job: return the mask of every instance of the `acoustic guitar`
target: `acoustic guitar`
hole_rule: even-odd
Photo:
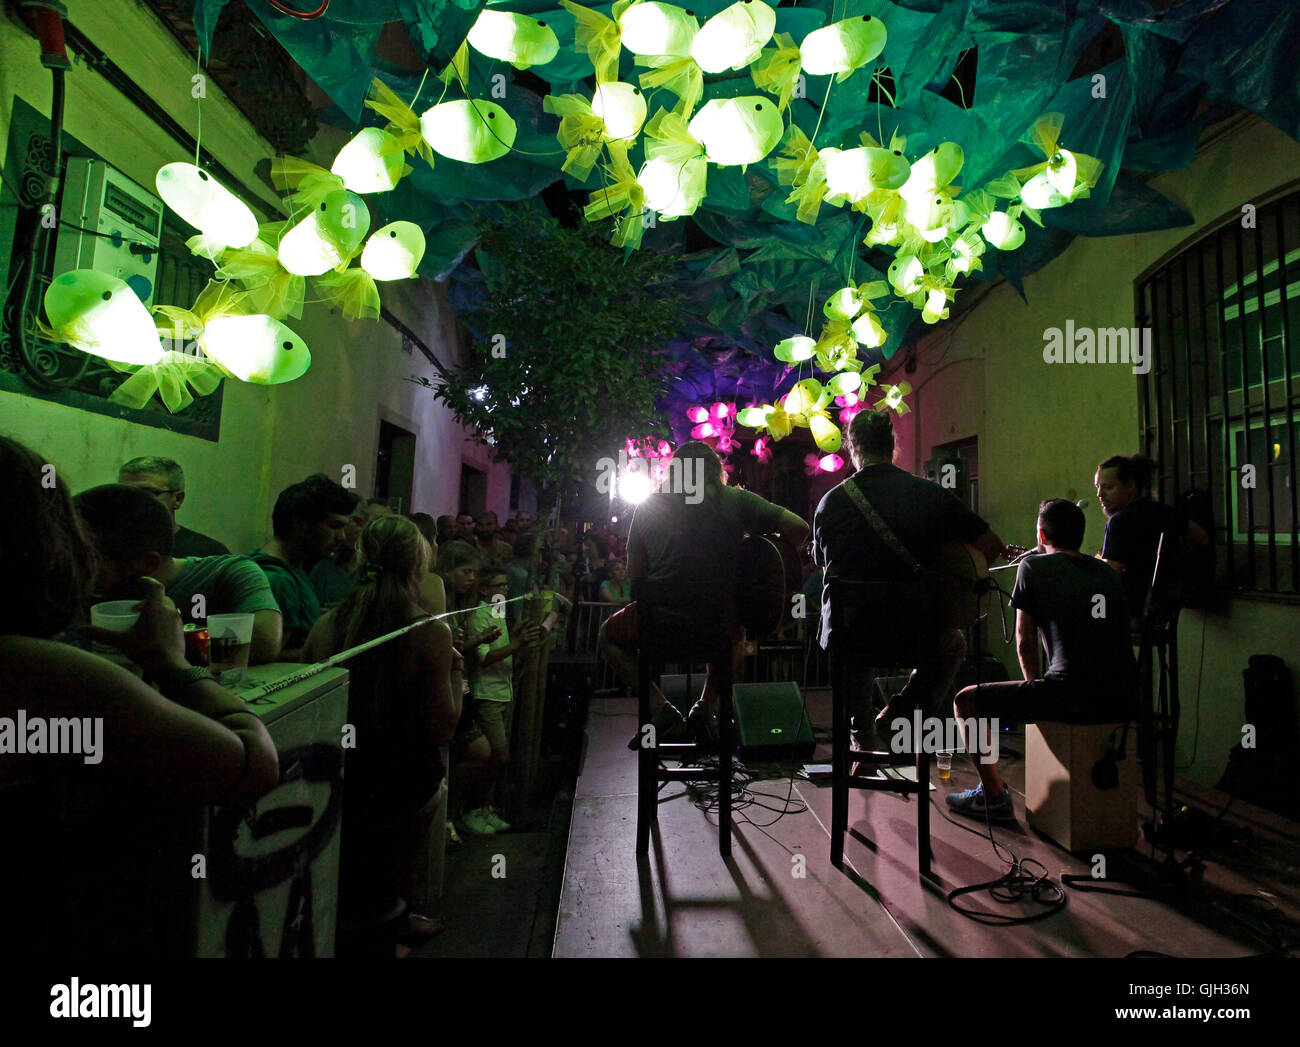
[[[779,535],[747,535],[743,540],[737,573],[735,604],[740,623],[744,625],[751,639],[767,637],[778,630],[789,619],[792,606],[790,597],[801,590],[803,581],[799,553],[793,544]]]

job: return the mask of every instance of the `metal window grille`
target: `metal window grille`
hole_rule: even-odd
[[[1191,490],[1207,491],[1214,508],[1220,583],[1230,591],[1275,594],[1300,594],[1300,564],[1297,504],[1297,436],[1300,431],[1300,191],[1293,190],[1267,204],[1244,210],[1139,280],[1136,289],[1138,325],[1151,330],[1152,370],[1138,379],[1143,450],[1160,465],[1152,486],[1158,499],[1173,505]]]

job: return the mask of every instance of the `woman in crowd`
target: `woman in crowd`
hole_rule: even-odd
[[[451,738],[460,713],[461,670],[446,623],[433,621],[349,660],[349,721],[356,729],[356,748],[347,752],[343,850],[340,871],[340,913],[344,921],[360,921],[394,909],[396,898],[413,899],[415,855],[427,847],[444,769],[438,748]],[[379,516],[361,532],[358,585],[339,607],[323,616],[314,627],[304,648],[304,659],[317,662],[427,616],[419,602],[430,549],[414,523],[402,516]],[[441,923],[414,912],[407,914],[407,934],[426,938],[442,930]],[[387,939],[381,945],[389,956],[396,943]]]
[[[601,585],[599,593],[601,602],[622,606],[630,602],[630,583],[627,577],[626,563],[618,560],[611,560],[608,565],[608,579]]]
[[[450,746],[451,762],[449,812],[477,812],[485,805],[487,793],[494,779],[490,743],[475,720],[473,699],[468,679],[463,686],[463,707],[458,726]],[[481,645],[494,643],[501,633],[499,626],[480,633],[473,632],[473,612],[478,608],[477,577],[480,561],[478,551],[466,542],[453,542],[440,547],[437,569],[446,587],[448,617],[458,649],[470,656]],[[466,830],[478,835],[494,834],[495,829],[480,818],[461,818]],[[449,838],[454,839],[454,827],[448,827]],[[473,676],[474,667],[470,665],[469,672]]]
[[[592,532],[583,538],[582,547],[585,569],[582,581],[584,586],[583,599],[592,600],[598,599],[600,587],[607,579],[607,562],[609,555],[608,543],[605,538]]]
[[[187,900],[178,895],[172,905],[164,891],[180,892],[173,867],[164,873],[151,858],[191,863],[161,828],[193,829],[201,805],[247,803],[274,787],[280,778],[277,752],[259,717],[203,670],[187,665],[181,616],[155,579],[140,579],[140,618],[127,633],[92,630],[95,640],[120,648],[151,683],[104,658],[52,640],[85,612],[96,576],[95,557],[58,470],[19,442],[0,436],[0,484],[6,492],[6,511],[0,515],[0,574],[6,579],[6,596],[0,603],[0,718],[10,724],[68,718],[80,725],[75,752],[0,752],[0,835],[12,844],[21,841],[22,860],[0,860],[0,894],[6,941],[14,954],[83,955],[170,952],[165,942],[180,929]]]

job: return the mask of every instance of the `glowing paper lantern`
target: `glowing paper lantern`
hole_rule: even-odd
[[[340,265],[355,254],[369,231],[370,214],[361,198],[344,189],[331,194],[311,213],[286,234],[278,245],[278,255],[281,265],[291,273],[303,276],[316,276]]]
[[[905,184],[910,176],[910,165],[900,151],[869,147],[860,147],[846,150],[823,150],[824,169],[828,195],[843,196],[851,203],[858,203],[877,188],[896,189]]]
[[[800,58],[804,72],[815,75],[838,74],[841,80],[879,56],[885,46],[887,35],[883,21],[865,14],[859,18],[841,21],[809,33],[800,47]]]
[[[383,281],[406,279],[414,276],[425,250],[426,244],[425,237],[419,226],[407,221],[397,221],[383,227],[375,232],[367,242],[361,258],[361,267],[375,279]]]
[[[861,309],[863,305],[863,298],[856,287],[845,287],[833,293],[824,304],[823,311],[826,317],[832,319],[848,320],[853,318]]]
[[[159,195],[179,216],[199,230],[213,243],[233,247],[245,247],[257,237],[258,229],[256,217],[246,204],[219,183],[205,171],[190,163],[171,163],[159,169],[155,182]]]
[[[793,336],[778,343],[774,350],[776,359],[789,363],[793,363],[811,359],[816,354],[816,343],[812,338],[805,336]]]
[[[943,290],[936,289],[930,289],[927,294],[925,303],[922,313],[922,318],[925,323],[932,324],[948,317],[947,297]]]
[[[843,458],[837,454],[831,454],[824,455],[818,462],[818,469],[823,472],[830,473],[836,472],[843,468],[845,463]]]
[[[480,99],[464,99],[440,103],[427,110],[420,118],[421,132],[426,142],[437,152],[449,158],[472,164],[489,162],[508,154],[517,136],[517,125],[504,109],[494,103]]]
[[[859,372],[847,371],[836,375],[827,383],[827,387],[838,397],[845,397],[854,395],[855,391],[861,387],[863,381]]]
[[[597,85],[591,103],[592,113],[603,121],[602,137],[606,140],[622,140],[635,138],[646,120],[647,106],[644,94],[635,85],[614,81]]]
[[[690,55],[706,73],[720,73],[729,69],[742,69],[758,58],[775,31],[775,11],[760,0],[741,0],[710,18],[693,38]]]
[[[713,404],[709,414],[715,420],[723,422],[731,415],[731,405],[724,402],[718,402]]]
[[[774,149],[784,135],[782,116],[776,105],[761,96],[744,96],[737,98],[712,100],[704,104],[689,124],[690,134],[703,144],[708,160],[720,166],[743,165],[758,162]]]
[[[342,178],[344,187],[354,193],[378,193],[392,190],[403,175],[410,170],[404,162],[404,154],[397,139],[379,128],[371,127],[362,130],[339,151],[330,169],[332,173]]]
[[[699,22],[693,14],[679,7],[653,0],[637,3],[625,11],[618,20],[622,45],[635,55],[685,57],[690,55],[692,42],[699,30]]]
[[[467,40],[470,46],[485,56],[510,63],[518,69],[549,63],[558,54],[559,44],[555,32],[543,21],[520,14],[484,9],[468,33]]]
[[[311,362],[310,353],[304,341],[284,324],[266,315],[257,314],[248,316],[225,316],[208,322],[198,342],[206,356],[226,371],[243,381],[255,384],[278,384],[296,379],[306,372]]]
[[[887,339],[887,333],[874,312],[868,311],[855,319],[850,326],[850,331],[859,344],[868,348],[876,348],[884,344]]]
[[[711,438],[718,435],[719,431],[713,423],[706,422],[701,424],[694,426],[691,431],[692,438],[697,440]]]
[[[765,425],[768,416],[773,409],[769,406],[750,406],[740,410],[737,414],[737,422],[742,425],[755,428]]]
[[[1000,250],[1014,250],[1023,244],[1025,239],[1025,228],[1020,222],[1011,218],[1004,212],[993,212],[982,226],[981,233],[990,245]]]
[[[694,423],[702,423],[708,420],[709,416],[709,410],[702,406],[694,406],[687,409],[686,413],[688,420]]]
[[[703,156],[679,161],[660,159],[649,159],[638,172],[637,179],[643,190],[646,206],[666,220],[689,216],[697,210],[706,193],[707,165]]]
[[[1074,190],[1073,177],[1074,164],[1070,163],[1071,181],[1069,186],[1063,193],[1058,187],[1052,176],[1050,168],[1032,177],[1022,185],[1020,197],[1025,206],[1038,210],[1059,207],[1069,203],[1071,199],[1070,193]]]
[[[818,413],[812,415],[809,419],[809,426],[816,445],[822,452],[834,452],[840,448],[842,441],[842,435],[839,429],[827,415]]]
[[[796,383],[786,396],[783,405],[784,409],[792,418],[797,416],[804,417],[820,409],[823,396],[822,384],[816,379],[806,379]]]
[[[164,351],[152,317],[139,298],[123,280],[95,270],[72,270],[55,277],[44,295],[45,310],[51,325],[51,340],[66,342],[83,351],[116,363],[146,365],[155,364],[163,358]]]
[[[924,274],[924,267],[916,255],[900,255],[888,267],[887,276],[890,283],[900,296],[909,296],[919,290]]]

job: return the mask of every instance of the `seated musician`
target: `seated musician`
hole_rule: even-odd
[[[853,484],[909,554],[924,565],[939,545],[948,541],[971,544],[991,563],[1004,553],[1004,545],[986,522],[943,487],[894,467],[895,439],[891,417],[886,412],[862,411],[853,418],[849,428],[849,450],[857,473],[824,495],[814,515],[814,559],[828,577],[874,581],[907,580],[913,574],[902,555],[893,551],[847,490]],[[907,685],[890,699],[875,721],[880,734],[894,718],[918,707],[930,714],[946,697],[966,651],[965,637],[958,629],[938,629],[923,643],[934,650],[934,657],[915,668]],[[821,646],[829,647],[831,628],[830,584],[828,580],[822,593]]]
[[[1100,558],[1105,560],[1119,573],[1126,593],[1130,615],[1135,619],[1143,614],[1148,590],[1152,582],[1160,536],[1166,535],[1165,554],[1168,571],[1162,571],[1162,591],[1175,590],[1178,583],[1179,554],[1206,546],[1210,538],[1199,525],[1185,518],[1173,508],[1151,498],[1151,461],[1142,457],[1112,456],[1098,465],[1095,481],[1097,494],[1107,522]]]
[[[701,629],[727,630],[732,635],[735,658],[743,653],[744,630],[737,622],[718,622],[715,595],[734,592],[743,534],[778,533],[796,545],[806,539],[809,528],[803,519],[751,492],[727,486],[720,459],[709,445],[693,440],[677,449],[670,464],[671,489],[650,495],[636,510],[628,538],[628,574],[634,590],[641,579],[665,586],[681,583],[683,594],[705,608],[702,616],[677,607],[656,612],[656,624],[681,630],[688,637],[698,640]],[[604,655],[626,683],[634,686],[637,675],[636,652],[640,634],[635,600],[611,615],[600,628],[600,644]],[[687,717],[692,727],[704,741],[717,737],[717,694],[711,673],[703,695]],[[659,738],[679,724],[680,716],[655,686],[650,693],[651,711]],[[639,734],[628,747],[634,749],[641,745]]]
[[[1024,681],[990,683],[962,689],[953,704],[959,724],[965,729],[968,717],[993,717],[1014,722],[1121,723],[1134,716],[1137,687],[1136,667],[1131,647],[1125,593],[1119,578],[1100,561],[1079,552],[1085,529],[1085,516],[1078,506],[1061,498],[1042,502],[1038,518],[1038,540],[1045,553],[1028,555],[1020,564],[1011,600],[1017,611],[1017,650]],[[983,762],[987,753],[975,762],[982,783],[974,789],[947,795],[947,804],[956,812],[994,820],[1014,821],[1012,797],[1000,776],[995,761]],[[1040,679],[1040,633],[1051,662]],[[967,752],[972,752],[973,739],[967,738]]]

